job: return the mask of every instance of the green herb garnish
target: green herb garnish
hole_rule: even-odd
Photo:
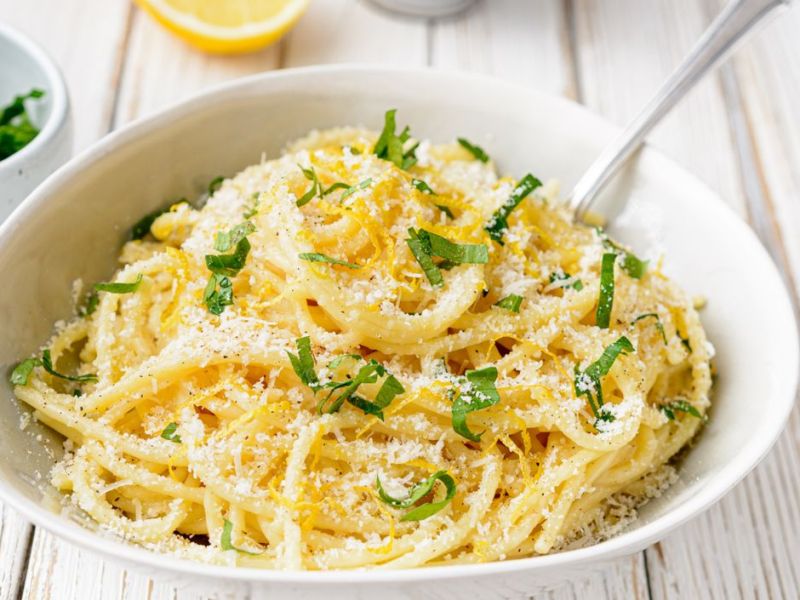
[[[471,143],[471,142],[464,138],[459,137],[457,140],[459,144],[469,152],[473,157],[481,162],[486,163],[491,159],[486,152],[479,146]]]
[[[41,360],[38,358],[28,358],[19,363],[13,370],[9,378],[11,385],[27,385],[30,374],[36,366],[41,366]]]
[[[176,432],[178,425],[174,422],[170,422],[165,428],[160,435],[160,437],[169,441],[176,443],[181,443],[181,437]]]
[[[44,94],[43,90],[33,89],[26,94],[16,96],[9,105],[3,108],[0,114],[0,160],[7,158],[27,146],[38,134],[39,130],[31,121],[25,107],[25,102],[30,99],[40,99]]]
[[[450,208],[444,205],[438,204],[434,205],[447,216],[452,219],[456,217],[454,215]]]
[[[656,322],[655,323],[655,327],[659,332],[665,345],[669,345],[663,324],[658,314],[653,312],[640,315],[631,322],[631,327],[640,321],[649,318],[654,318]]]
[[[212,273],[229,277],[237,275],[244,266],[251,247],[249,242],[246,237],[242,237],[237,243],[233,253],[229,254],[211,255],[205,255],[206,266]]]
[[[603,350],[603,354],[585,370],[581,372],[576,364],[575,369],[574,387],[577,397],[585,396],[595,418],[595,428],[599,421],[613,421],[615,416],[603,410],[603,396],[601,378],[607,375],[619,355],[634,352],[634,347],[626,336],[622,336]]]
[[[480,369],[467,371],[458,386],[458,394],[453,403],[451,413],[453,429],[461,436],[478,443],[483,435],[472,433],[467,425],[466,418],[469,413],[496,405],[501,400],[495,385],[498,373],[496,367],[491,366]]]
[[[424,181],[419,179],[414,178],[411,181],[412,186],[419,191],[424,194],[429,195],[437,195],[429,185]]]
[[[624,271],[631,277],[635,279],[641,279],[647,271],[648,261],[640,259],[617,244],[608,238],[604,232],[600,229],[600,234],[603,239],[603,244],[606,249],[610,250],[623,257],[621,265]]]
[[[390,109],[385,114],[385,121],[383,130],[373,149],[373,153],[380,158],[391,162],[403,170],[407,170],[417,163],[417,159],[415,154],[418,143],[413,144],[410,148],[404,149],[406,143],[410,138],[410,131],[407,125],[399,135],[395,134],[396,124],[396,109]]]
[[[218,232],[215,236],[215,242],[214,246],[217,251],[222,252],[226,252],[238,244],[241,240],[245,238],[256,230],[255,225],[250,221],[244,221],[226,232]]]
[[[502,245],[504,243],[502,239],[504,234],[508,227],[507,219],[514,208],[520,204],[525,197],[542,185],[541,181],[530,174],[526,174],[518,183],[505,203],[495,211],[485,229],[493,240]]]
[[[313,252],[311,253],[301,253],[297,256],[302,260],[310,262],[326,263],[336,265],[344,266],[351,269],[360,269],[362,265],[355,264],[320,253]]]
[[[605,253],[602,258],[600,285],[598,304],[596,311],[596,323],[599,328],[608,329],[610,322],[610,318],[613,306],[615,282],[614,275],[614,266],[618,255],[614,253]]]
[[[78,310],[78,314],[81,316],[88,316],[94,313],[98,307],[99,301],[99,295],[96,290],[94,290],[87,294],[83,305]]]
[[[418,502],[432,491],[436,482],[440,481],[445,487],[445,496],[442,500],[434,502],[428,502],[414,508],[400,517],[400,521],[419,521],[429,517],[443,509],[453,498],[456,492],[456,484],[454,480],[447,472],[442,470],[435,473],[428,478],[416,484],[410,489],[407,497],[403,499],[398,499],[388,495],[383,488],[379,476],[375,478],[380,499],[387,504],[395,508],[404,509],[409,508]]]
[[[94,284],[95,291],[119,294],[133,293],[138,289],[142,282],[143,278],[141,272],[137,277],[135,281],[127,283],[119,282],[102,282]]]
[[[403,385],[377,361],[371,360],[361,367],[354,377],[341,381],[330,381],[321,385],[315,369],[315,360],[311,349],[310,338],[306,336],[296,340],[297,354],[286,351],[293,369],[301,382],[316,392],[325,389],[329,390],[328,394],[318,402],[317,410],[319,414],[334,413],[340,410],[345,401],[367,413],[384,420],[383,409],[387,407],[397,395],[404,393]],[[379,377],[386,377],[373,402],[354,394],[362,384],[376,383]],[[335,370],[346,359],[363,360],[359,354],[347,354],[335,358],[328,367]]]
[[[340,201],[348,197],[357,191],[364,189],[369,186],[372,182],[372,178],[368,178],[355,185],[347,187],[347,189],[340,195]]]
[[[216,273],[212,273],[204,291],[203,300],[211,314],[220,315],[224,311],[225,307],[233,304],[233,296],[232,283],[228,277]]]
[[[558,281],[565,281],[570,279],[573,277],[571,275],[565,272],[561,271],[562,272],[554,272],[550,274],[549,279],[549,283],[554,283]],[[578,291],[582,290],[584,286],[582,282],[579,278],[572,283],[561,287],[567,287],[572,288]]]
[[[496,302],[495,306],[506,309],[514,313],[519,313],[520,307],[524,297],[515,294],[511,294]]]
[[[221,187],[225,179],[226,178],[222,176],[218,176],[211,180],[211,181],[208,185],[208,195],[211,196],[218,191]]]
[[[686,413],[701,420],[705,420],[704,415],[699,412],[696,408],[687,401],[682,399],[679,399],[667,404],[660,405],[659,407],[668,419],[674,421],[676,418],[675,412],[681,412]]]
[[[88,374],[75,376],[65,375],[56,371],[53,367],[50,350],[45,348],[41,358],[30,358],[26,359],[16,366],[12,372],[10,378],[11,383],[15,385],[27,385],[29,377],[34,367],[41,366],[49,373],[54,376],[63,379],[75,382],[96,382],[98,377],[94,374]]]
[[[256,552],[252,552],[240,549],[233,546],[231,538],[232,537],[233,523],[227,519],[224,519],[224,524],[220,539],[220,546],[223,551],[234,550],[245,554],[254,555],[261,554]]]
[[[155,220],[162,215],[168,213],[172,208],[174,206],[181,204],[189,204],[185,198],[181,198],[176,202],[170,204],[169,206],[159,209],[147,214],[134,224],[131,230],[131,240],[140,240],[150,233],[151,227]]]
[[[250,200],[245,209],[243,216],[246,219],[250,219],[258,213],[260,201],[260,192],[256,192],[251,195]]]
[[[297,355],[290,352],[286,351],[295,372],[302,383],[316,391],[319,387],[319,381],[314,367],[315,361],[311,349],[310,337],[306,336],[296,339],[295,343],[298,351]]]
[[[409,237],[406,241],[410,249],[432,286],[439,287],[444,283],[440,269],[448,269],[460,264],[484,264],[488,262],[488,247],[483,244],[459,244],[451,242],[445,238],[427,230],[409,228]],[[437,264],[433,260],[433,256],[445,259]]]

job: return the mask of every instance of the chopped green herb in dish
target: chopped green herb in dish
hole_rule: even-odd
[[[28,112],[27,105],[32,101],[39,100],[46,94],[43,90],[33,89],[26,94],[16,96],[11,102],[0,111],[0,160],[4,160],[21,150],[35,139],[39,132],[39,128],[34,125]]]

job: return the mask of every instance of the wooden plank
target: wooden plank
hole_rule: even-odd
[[[205,54],[184,43],[139,9],[134,9],[129,45],[118,95],[113,123],[114,128],[186,98],[209,86],[240,77],[279,67],[280,46],[274,45],[254,54],[230,57]]]
[[[796,449],[799,420],[795,412],[789,428],[766,461],[738,487],[709,512],[647,551],[651,591],[654,598],[796,597],[798,580],[796,562],[799,551],[797,529],[798,501]],[[710,19],[707,8],[694,2],[646,3],[604,1],[580,3],[577,14],[581,83],[588,105],[622,123],[630,118],[696,38]],[[774,203],[777,216],[772,220],[791,231],[782,238],[797,240],[797,206],[787,206],[790,197],[796,201],[798,187],[791,176],[791,154],[763,173],[764,186],[752,185],[752,174],[759,172],[753,156],[766,170],[764,156],[741,146],[748,140],[736,126],[736,111],[731,99],[728,79],[715,77],[701,85],[653,135],[654,142],[712,186],[740,213],[755,216],[761,208],[752,188],[775,200],[772,184],[786,201]],[[769,150],[761,150],[772,157],[787,150],[774,142],[797,114],[799,95],[761,79],[743,85],[755,141],[772,140]],[[783,128],[762,132],[761,124],[776,108],[763,104],[766,98],[785,104]],[[798,51],[795,29],[787,23],[783,48],[786,68]],[[783,251],[769,219],[758,230],[777,254]],[[761,39],[761,50],[776,53],[759,59],[759,66],[778,57],[772,34]],[[772,63],[775,78],[796,82],[778,63]]]
[[[402,19],[367,2],[347,0],[326,0],[322,2],[312,2],[308,12],[285,40],[282,66],[291,67],[320,64],[352,62],[412,66],[425,65],[427,58],[427,31],[425,21],[417,19]]]
[[[565,13],[561,2],[530,2],[523,0],[495,0],[477,4],[460,18],[435,21],[431,23],[431,64],[435,67],[485,73],[533,87],[545,92],[575,97],[573,64],[568,41],[569,35]]]

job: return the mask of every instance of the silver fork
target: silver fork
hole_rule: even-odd
[[[646,135],[684,96],[705,75],[724,60],[741,41],[778,8],[787,7],[792,0],[733,0],[726,6],[700,38],[689,54],[640,112],[617,138],[602,151],[577,182],[569,198],[569,203],[576,219],[581,220],[599,193],[642,144]]]

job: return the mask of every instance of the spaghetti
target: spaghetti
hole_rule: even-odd
[[[391,111],[382,135],[353,128],[316,132],[291,146],[283,157],[253,166],[220,184],[200,210],[183,201],[142,221],[120,253],[122,267],[47,344],[47,355],[26,360],[13,373],[16,395],[33,408],[38,419],[67,437],[69,451],[53,472],[52,481],[102,526],[141,544],[209,561],[277,569],[395,568],[486,561],[548,553],[577,538],[593,535],[622,494],[641,502],[658,490],[651,480],[698,430],[709,404],[711,349],[691,302],[670,280],[595,229],[572,223],[552,184],[496,177],[493,163],[464,144],[433,145],[396,133]]]

